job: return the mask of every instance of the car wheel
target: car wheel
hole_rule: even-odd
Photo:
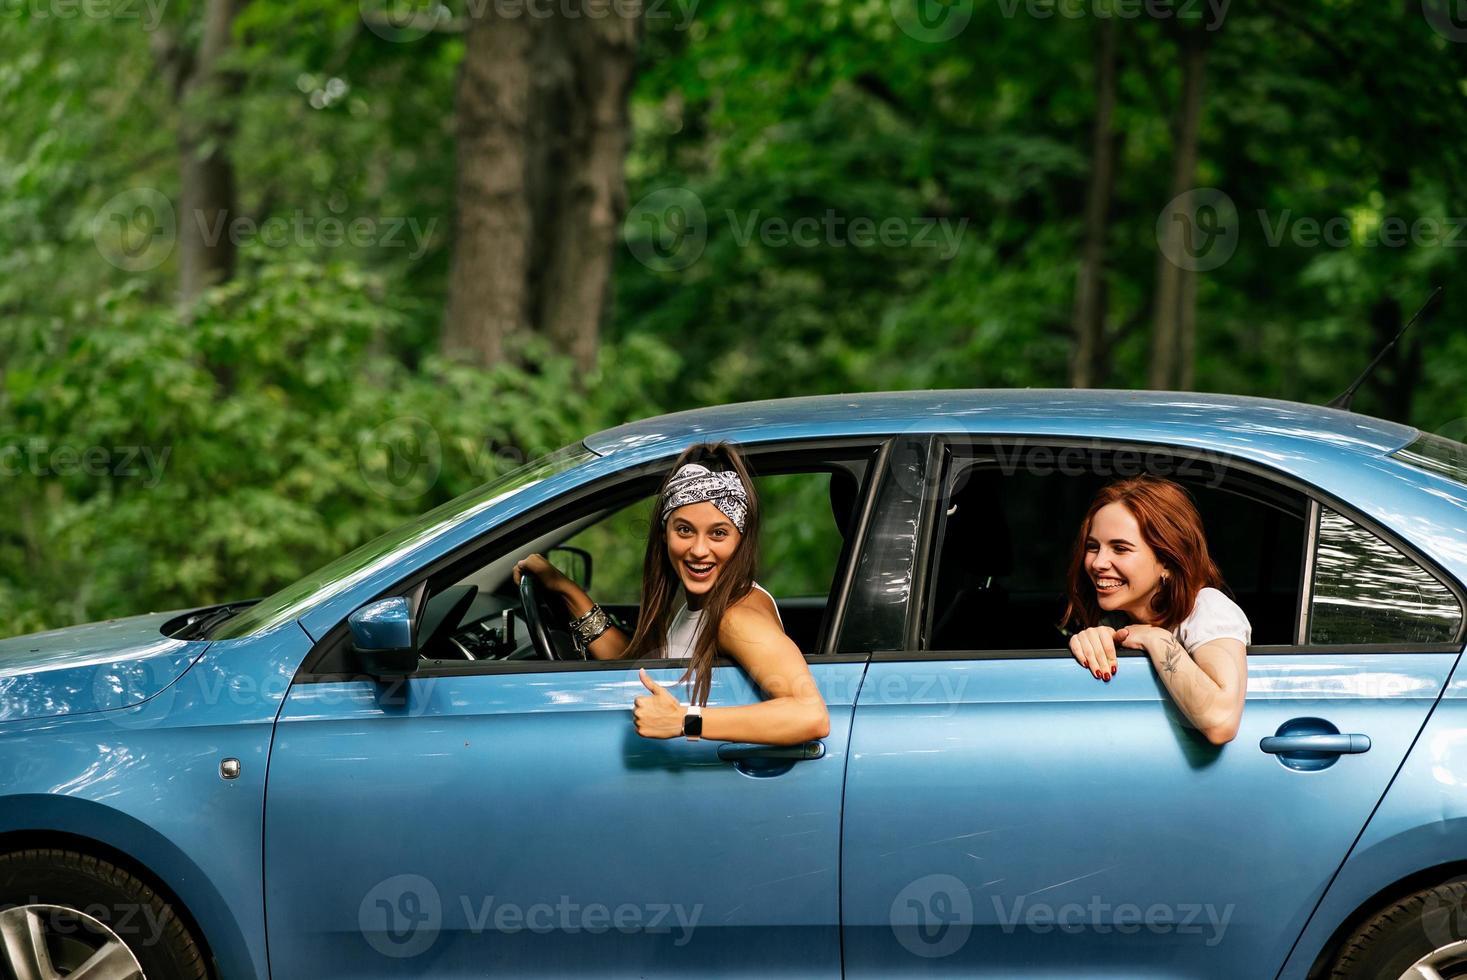
[[[1331,980],[1445,980],[1467,977],[1467,882],[1455,881],[1407,895],[1361,925],[1346,942],[1330,974]]]
[[[66,977],[94,980],[204,980],[209,976],[202,950],[172,906],[144,882],[107,861],[75,852],[57,849],[31,849],[0,855],[0,975],[27,980],[59,980]]]

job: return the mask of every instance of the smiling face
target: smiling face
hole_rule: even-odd
[[[1105,611],[1123,610],[1137,622],[1150,623],[1155,615],[1150,606],[1151,600],[1161,584],[1165,568],[1154,551],[1144,540],[1137,519],[1123,503],[1115,502],[1101,507],[1093,516],[1085,544],[1085,570],[1095,588],[1100,608]]]
[[[690,606],[696,607],[699,600],[711,590],[720,573],[737,549],[741,534],[729,519],[710,500],[678,507],[668,518],[665,536],[669,558],[688,596]]]

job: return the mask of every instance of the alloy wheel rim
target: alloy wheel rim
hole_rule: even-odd
[[[1461,977],[1467,972],[1467,940],[1461,940],[1439,947],[1417,960],[1401,976],[1398,980],[1446,980],[1450,977]]]
[[[110,927],[78,910],[51,904],[29,904],[0,911],[0,957],[17,980],[145,980],[140,964],[130,949]]]

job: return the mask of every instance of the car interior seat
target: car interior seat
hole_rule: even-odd
[[[933,603],[929,648],[939,650],[994,649],[1014,646],[1013,624],[1003,578],[1013,572],[1013,552],[1010,532],[1003,505],[1002,475],[971,469],[968,483],[951,498],[943,526]]]

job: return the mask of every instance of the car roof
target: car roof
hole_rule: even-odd
[[[678,412],[609,428],[585,439],[586,447],[603,456],[634,448],[679,447],[695,441],[724,439],[743,444],[783,439],[921,432],[1090,436],[1143,441],[1170,441],[1242,450],[1252,456],[1277,440],[1296,450],[1300,441],[1376,456],[1401,448],[1417,436],[1416,428],[1346,411],[1287,401],[1243,396],[1182,392],[1080,389],[964,389],[823,395],[748,402]]]

